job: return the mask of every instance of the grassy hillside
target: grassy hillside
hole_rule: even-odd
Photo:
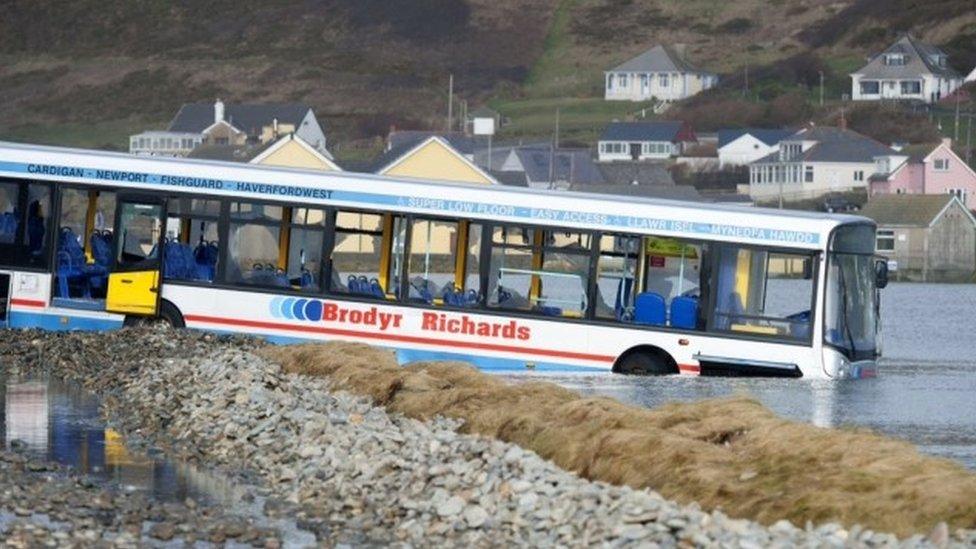
[[[487,101],[512,120],[500,138],[548,139],[554,126],[556,107],[560,110],[561,135],[569,141],[590,141],[607,121],[634,116],[648,105],[602,102],[602,72],[656,43],[685,44],[690,60],[723,76],[719,89],[665,116],[686,116],[704,124],[700,127],[765,123],[788,124],[832,116],[849,85],[848,73],[904,30],[947,48],[961,71],[976,64],[976,13],[970,0],[890,0],[741,0],[733,3],[714,0],[334,0],[215,0],[211,2],[88,0],[45,2],[10,0],[0,21],[0,137],[88,146],[125,147],[127,134],[143,129],[164,127],[182,102],[221,99],[228,101],[304,101],[316,108],[334,142],[353,155],[369,147],[391,127],[444,127],[448,74],[455,74],[455,90],[473,106]],[[828,105],[823,110],[816,105],[821,71]]]

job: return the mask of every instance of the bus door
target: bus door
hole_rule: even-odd
[[[106,311],[131,315],[152,316],[157,315],[162,279],[161,273],[162,257],[164,252],[163,239],[165,209],[163,200],[119,197],[116,213],[113,268],[109,274],[106,304]]]

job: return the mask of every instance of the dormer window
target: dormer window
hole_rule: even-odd
[[[890,66],[901,66],[905,65],[906,61],[905,55],[900,53],[893,53],[889,54],[885,54],[884,59],[884,64]]]
[[[802,153],[802,143],[788,142],[781,145],[780,161],[787,161],[797,157]]]

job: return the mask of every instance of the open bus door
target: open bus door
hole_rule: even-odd
[[[105,311],[140,316],[155,316],[158,312],[162,279],[161,272],[163,250],[164,208],[163,200],[120,197],[117,204],[114,237],[114,257],[113,270],[109,273]]]

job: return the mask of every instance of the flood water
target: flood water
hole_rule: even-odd
[[[586,376],[546,378],[589,395],[611,396],[629,403],[651,407],[674,401],[689,401],[740,394],[753,396],[782,416],[823,426],[862,426],[915,443],[924,452],[956,460],[976,470],[976,285],[893,284],[883,291],[883,359],[878,378],[836,382],[787,379],[744,379],[675,377],[653,378]]]
[[[163,455],[130,451],[121,435],[106,425],[100,417],[98,399],[84,390],[53,380],[21,380],[0,378],[0,433],[7,448],[15,444],[22,445],[30,456],[72,467],[75,472],[87,475],[97,481],[129,491],[145,491],[157,499],[168,501],[182,501],[186,499],[224,503],[235,501],[240,495],[233,484],[219,477],[206,474],[189,465],[168,460]]]

